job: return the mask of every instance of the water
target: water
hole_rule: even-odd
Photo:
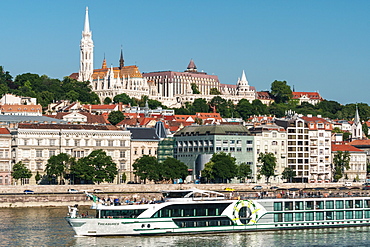
[[[0,246],[130,246],[128,247],[145,246],[180,246],[193,247],[198,246],[205,247],[210,246],[214,247],[233,246],[251,246],[255,247],[264,246],[362,246],[370,246],[370,227],[365,227],[322,229],[296,230],[241,233],[215,234],[188,235],[170,236],[144,237],[74,237],[74,233],[67,223],[64,218],[67,212],[67,208],[57,208],[26,208],[0,209]]]

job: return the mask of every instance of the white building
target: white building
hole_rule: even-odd
[[[101,149],[107,153],[111,157],[118,167],[119,174],[115,182],[120,183],[120,177],[122,173],[127,173],[126,169],[130,161],[130,132],[119,130],[113,126],[96,125],[48,124],[19,124],[18,129],[12,132],[12,164],[22,161],[32,172],[33,174],[29,184],[35,184],[35,175],[38,171],[43,176],[47,161],[51,156],[66,153],[77,158],[85,157],[95,150]]]

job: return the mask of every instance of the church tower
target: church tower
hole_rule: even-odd
[[[356,140],[364,138],[363,137],[362,126],[358,111],[358,108],[356,104],[356,111],[354,120],[352,126],[351,124],[351,128],[352,140]]]
[[[92,81],[93,67],[93,47],[94,47],[92,39],[92,32],[90,31],[89,22],[88,11],[88,7],[86,7],[85,21],[84,25],[84,29],[82,32],[82,38],[80,44],[80,68],[78,80],[81,81]]]

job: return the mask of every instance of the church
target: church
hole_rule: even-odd
[[[232,100],[236,105],[241,98],[247,99],[251,102],[258,97],[255,88],[250,86],[243,70],[241,78],[239,78],[236,85],[226,84],[221,84],[217,76],[198,71],[194,61],[191,59],[187,68],[184,72],[164,71],[145,73],[141,73],[136,65],[125,66],[122,49],[121,52],[118,67],[107,67],[105,57],[100,69],[93,69],[93,49],[94,47],[89,22],[88,8],[86,8],[84,27],[80,44],[80,69],[78,73],[71,74],[70,77],[81,81],[89,81],[93,90],[99,97],[102,103],[108,96],[111,100],[117,95],[125,93],[132,98],[140,98],[145,95],[154,100],[157,100],[168,107],[180,107],[187,102],[192,102],[198,98],[210,100],[217,95],[211,95],[211,90],[220,92],[225,100]],[[195,85],[199,92],[195,95],[191,86]]]

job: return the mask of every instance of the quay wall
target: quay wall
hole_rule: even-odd
[[[91,205],[91,200],[87,200],[86,196],[82,191],[88,191],[93,192],[95,188],[103,191],[95,194],[102,198],[118,198],[121,200],[137,198],[139,201],[143,198],[150,200],[154,198],[159,199],[161,196],[160,191],[167,190],[182,190],[194,188],[231,193],[224,189],[228,188],[232,189],[236,192],[246,193],[250,195],[256,192],[252,188],[257,184],[132,184],[110,185],[104,184],[102,185],[18,185],[0,186],[0,207],[37,207],[60,206],[65,206],[77,204],[80,205]],[[332,190],[333,188],[343,186],[343,184],[334,183],[330,184],[291,184],[286,183],[277,185],[280,188],[291,188],[308,189],[318,187],[326,188],[328,190]],[[67,189],[76,189],[81,193],[68,193]],[[22,192],[25,190],[32,190],[35,194],[26,194]],[[262,185],[265,191],[272,185]],[[352,187],[356,186],[361,188],[361,184],[354,183]]]

